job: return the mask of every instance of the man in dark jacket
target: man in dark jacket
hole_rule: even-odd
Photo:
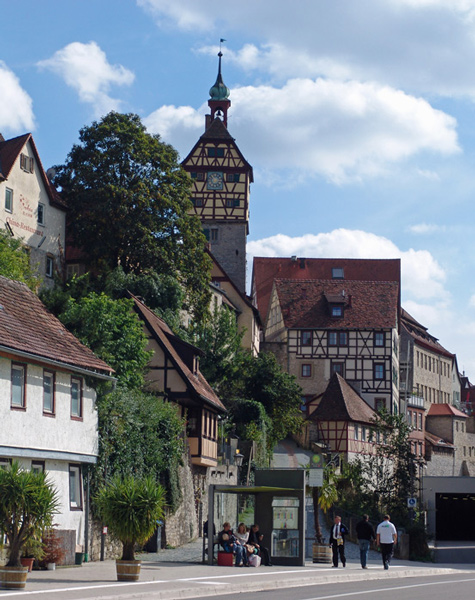
[[[356,528],[356,532],[360,549],[360,559],[361,565],[363,569],[367,569],[367,564],[368,554],[371,542],[371,541],[375,540],[375,535],[373,527],[369,522],[369,516],[365,514],[360,522],[357,523]]]
[[[334,525],[332,526],[329,540],[333,555],[333,568],[338,568],[338,556],[340,559],[343,567],[346,567],[345,546],[345,537],[348,533],[348,529],[341,521],[341,516],[335,516],[334,521]]]

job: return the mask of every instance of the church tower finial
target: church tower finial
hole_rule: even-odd
[[[222,39],[220,41],[220,50],[218,54],[219,60],[218,69],[218,73],[216,81],[209,91],[210,99],[208,100],[208,104],[211,110],[211,114],[209,120],[209,124],[207,118],[207,127],[216,117],[221,119],[227,128],[227,112],[231,104],[229,99],[230,91],[228,87],[224,83],[221,70],[222,60],[221,43],[226,40]]]

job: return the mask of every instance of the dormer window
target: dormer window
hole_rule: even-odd
[[[330,306],[330,313],[332,318],[342,318],[344,315],[344,310],[342,305],[334,305]]]
[[[332,279],[344,279],[344,269],[342,268],[332,268]]]

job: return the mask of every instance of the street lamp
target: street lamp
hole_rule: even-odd
[[[236,453],[234,456],[234,462],[235,466],[239,469],[241,468],[243,464],[244,456],[241,454],[240,453],[238,448],[236,451]]]

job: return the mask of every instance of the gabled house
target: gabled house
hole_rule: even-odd
[[[392,281],[364,281],[333,279],[326,280],[274,279],[264,331],[265,341],[261,345],[261,349],[273,352],[283,368],[296,377],[306,399],[323,393],[334,373],[341,375],[374,410],[385,407],[391,413],[398,412],[398,345],[398,306],[399,284]]]
[[[29,248],[32,266],[44,280],[44,284],[53,286],[53,274],[62,272],[64,257],[66,221],[66,206],[61,197],[50,182],[44,170],[32,134],[26,134],[6,141],[0,133],[0,226],[7,229],[10,235],[21,239],[25,245]]]
[[[0,466],[17,459],[25,469],[46,471],[60,494],[60,511],[55,518],[58,528],[72,533],[72,548],[84,544],[86,523],[86,501],[83,480],[87,467],[97,462],[98,446],[97,415],[95,407],[96,394],[93,386],[95,381],[104,380],[113,382],[112,369],[84,346],[45,308],[37,296],[23,284],[0,276],[0,413],[2,425],[0,431]]]
[[[371,434],[377,414],[346,381],[336,372],[332,377],[325,391],[311,400],[308,404],[308,415],[307,446],[314,449],[323,448],[332,454],[338,454],[345,462],[349,462],[357,456],[374,453],[374,446],[379,441]]]
[[[186,417],[187,423],[187,437],[192,464],[197,467],[205,467],[216,466],[218,462],[218,417],[227,410],[201,373],[199,367],[200,350],[175,336],[166,323],[137,298],[131,295],[134,301],[134,309],[142,321],[149,341],[147,350],[154,350],[146,377],[149,390],[164,397],[178,406],[181,416]]]

